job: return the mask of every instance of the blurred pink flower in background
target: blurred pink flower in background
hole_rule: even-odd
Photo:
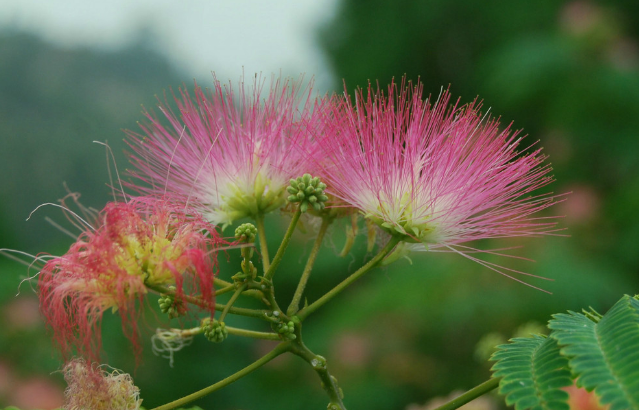
[[[570,199],[560,204],[560,212],[565,215],[567,221],[573,224],[586,224],[599,216],[600,204],[600,195],[592,186],[581,184],[568,187],[571,192]]]
[[[2,309],[7,325],[7,330],[24,330],[36,327],[42,325],[42,317],[40,316],[39,303],[37,298],[30,296],[24,296],[15,299],[6,305]]]
[[[582,388],[578,388],[577,386],[573,385],[565,389],[569,395],[569,402],[570,410],[605,410],[610,406],[604,406],[600,405],[597,397],[594,392],[589,392]]]
[[[12,368],[8,363],[0,362],[0,406],[6,405],[15,406],[21,409],[26,410],[36,409],[45,410],[57,409],[61,407],[64,400],[63,389],[55,383],[49,377],[39,376],[34,376],[24,379],[14,372]]]
[[[339,335],[333,343],[332,350],[332,354],[338,361],[340,366],[356,369],[360,369],[365,367],[369,364],[373,354],[372,349],[372,343],[369,335],[364,333],[346,332]]]

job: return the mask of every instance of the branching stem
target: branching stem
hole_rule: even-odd
[[[346,410],[346,409],[342,401],[342,393],[337,384],[337,380],[331,376],[328,370],[325,358],[315,354],[306,347],[302,342],[300,336],[296,341],[289,346],[289,351],[305,360],[305,361],[311,365],[320,378],[323,388],[329,396],[329,410]]]
[[[211,393],[234,382],[250,373],[277,357],[288,349],[288,343],[283,342],[279,344],[270,352],[250,365],[230,376],[210,386],[182,398],[155,408],[151,410],[170,410],[184,405]]]
[[[334,219],[329,217],[323,217],[321,226],[305,267],[303,271],[298,285],[292,300],[287,310],[287,315],[290,316],[294,315],[299,309],[299,305],[313,266],[322,244],[323,238],[329,226]]]
[[[224,322],[225,317],[231,308],[234,303],[242,292],[246,289],[248,285],[245,283],[237,289],[231,297],[227,304],[220,315],[219,322]]]
[[[235,285],[231,284],[231,285],[225,287],[221,289],[215,291],[215,296],[221,295],[229,292],[235,289]]]
[[[238,336],[269,340],[281,340],[279,335],[277,333],[269,332],[264,332],[254,331],[237,328],[226,326],[226,330],[227,330],[229,334]]]
[[[226,326],[228,333],[233,335],[258,339],[271,340],[275,340],[279,341],[281,340],[280,336],[276,333],[270,332],[261,332]],[[201,327],[194,327],[196,328],[184,329],[178,329],[176,328],[170,329],[172,333],[179,334],[183,338],[192,337],[199,334],[203,333],[204,329]]]
[[[298,207],[294,214],[292,219],[287,230],[279,248],[271,264],[266,272],[264,276],[265,279],[270,281],[272,278],[282,258],[289,243],[298,221],[301,215],[301,211],[299,207]],[[258,232],[259,235],[259,229]]]
[[[260,250],[264,272],[268,271],[270,264],[269,260],[268,245],[265,232],[264,221],[264,214],[259,213],[256,218],[257,229],[260,246]]]
[[[244,316],[259,318],[268,321],[270,321],[265,314],[270,311],[243,308],[229,307],[228,313]],[[204,309],[210,309],[209,305],[203,300],[193,296],[185,295],[181,295],[180,298],[189,303],[200,307]],[[163,294],[175,297],[176,295],[176,291],[157,285],[146,284],[146,287],[161,294]],[[215,304],[215,310],[222,311],[226,308],[226,305],[220,304]]]
[[[453,410],[458,408],[468,403],[476,398],[481,396],[491,391],[496,388],[499,384],[500,378],[493,378],[479,385],[445,404],[441,406],[436,408],[435,410]]]
[[[329,301],[365,273],[377,265],[385,256],[391,252],[400,240],[398,237],[393,236],[383,249],[367,263],[336,286],[316,301],[301,310],[296,314],[302,320]]]
[[[261,301],[264,297],[264,294],[260,290],[254,289],[245,290],[242,294],[243,295],[249,296]],[[223,293],[229,292],[224,289],[225,288],[232,286],[232,290],[236,287],[233,283],[220,279],[216,277],[214,280],[214,284],[223,288],[224,291]],[[221,294],[219,291],[215,295]]]

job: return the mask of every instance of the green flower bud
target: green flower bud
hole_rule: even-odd
[[[280,338],[284,340],[296,340],[296,335],[294,334],[295,330],[295,325],[294,321],[290,320],[291,321],[285,322],[281,321],[279,314],[279,312],[275,311],[273,313],[273,318],[276,319],[272,321],[271,326],[274,331],[279,334]]]
[[[304,174],[303,176],[291,181],[290,185],[287,188],[287,192],[291,194],[288,198],[288,201],[292,203],[298,202],[300,207],[301,212],[306,212],[309,208],[309,203],[315,211],[321,211],[325,206],[325,202],[329,199],[324,193],[327,184],[322,183],[318,177],[313,177],[309,174]]]
[[[257,233],[257,228],[253,224],[249,223],[244,223],[236,228],[235,233],[235,238],[239,241],[245,243],[251,243],[255,242],[255,240]]]
[[[224,322],[220,322],[215,319],[206,318],[202,322],[202,327],[204,335],[208,340],[212,342],[219,343],[225,340],[228,336],[228,330],[227,330]]]
[[[162,295],[158,301],[159,306],[161,311],[169,316],[170,319],[176,318],[182,316],[186,313],[186,306],[180,301],[176,301],[174,297],[169,295]],[[175,287],[170,287],[174,290],[175,290]]]

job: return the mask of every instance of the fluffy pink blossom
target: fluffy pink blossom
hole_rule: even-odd
[[[208,255],[209,251],[218,247],[223,243],[214,227],[189,210],[165,200],[135,198],[126,203],[109,203],[98,215],[93,229],[86,230],[63,256],[52,259],[45,264],[39,275],[39,292],[41,309],[65,358],[69,356],[75,346],[79,353],[92,359],[98,359],[101,343],[100,326],[103,313],[109,309],[119,312],[123,322],[123,329],[137,350],[139,309],[135,305],[148,293],[145,284],[176,287],[177,296],[196,292],[209,306],[208,310],[214,311],[213,283],[216,258]]]
[[[305,173],[305,163],[298,147],[308,144],[309,129],[316,126],[319,112],[324,100],[311,98],[312,86],[302,87],[302,81],[271,79],[270,87],[264,88],[265,82],[257,76],[251,88],[241,80],[237,96],[230,84],[224,85],[215,79],[213,90],[206,91],[196,86],[194,100],[187,90],[181,89],[175,99],[179,111],[175,114],[166,101],[159,106],[168,123],[148,112],[144,112],[149,122],[141,126],[145,135],[128,132],[130,144],[136,153],[130,159],[139,172],[133,174],[148,185],[136,188],[148,194],[162,194],[169,192],[180,195],[187,201],[195,201],[201,205],[200,210],[211,223],[227,225],[238,219],[270,212],[284,205],[287,194],[285,190],[290,179]]]
[[[391,84],[386,94],[369,86],[367,93],[356,91],[354,104],[348,97],[332,109],[330,127],[317,137],[311,158],[322,158],[315,164],[328,187],[326,191],[358,209],[367,218],[392,235],[399,235],[405,243],[414,243],[403,248],[437,249],[460,252],[469,258],[468,251],[476,251],[461,244],[478,239],[541,235],[553,232],[554,222],[534,214],[553,204],[554,198],[548,195],[536,195],[532,193],[551,182],[550,169],[539,149],[526,148],[525,153],[517,152],[521,137],[508,126],[501,130],[498,120],[480,114],[481,103],[475,101],[461,107],[457,102],[449,106],[450,94],[444,91],[434,103],[422,100],[422,84],[406,86],[403,81],[401,85]]]

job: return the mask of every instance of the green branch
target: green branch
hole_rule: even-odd
[[[264,272],[267,272],[270,266],[268,248],[268,243],[266,237],[264,223],[264,215],[260,213],[256,217],[257,230],[260,246],[260,252],[262,259],[263,266]]]
[[[259,318],[268,321],[270,320],[266,316],[267,311],[252,309],[230,307],[227,312],[229,313],[243,316]],[[187,295],[179,295],[180,299],[189,303],[200,307],[204,309],[210,309],[210,304],[199,298]],[[176,298],[176,290],[172,290],[162,286],[158,285],[145,284],[146,287],[158,293],[171,296]],[[218,304],[216,303],[214,307],[216,311],[223,311],[228,305]]]
[[[366,264],[352,274],[331,290],[310,305],[298,312],[297,316],[302,320],[329,301],[365,273],[374,267],[388,254],[389,254],[400,241],[400,237],[393,236],[382,250]]]
[[[215,291],[215,296],[221,295],[229,292],[234,290],[235,289],[235,285],[233,284],[230,285],[225,287],[221,289]]]
[[[496,388],[499,384],[500,378],[493,378],[481,384],[452,400],[441,406],[436,408],[435,410],[453,410],[458,408],[468,403],[476,398],[481,396],[491,391]]]
[[[252,372],[272,360],[276,357],[288,350],[288,343],[280,343],[270,352],[250,365],[230,376],[210,386],[182,398],[155,408],[151,410],[170,410],[184,405],[211,393],[236,381]]]
[[[346,409],[342,401],[343,396],[341,390],[337,384],[337,380],[329,374],[325,358],[315,354],[306,347],[301,341],[301,337],[298,337],[295,342],[290,345],[289,351],[305,360],[305,361],[311,365],[320,378],[323,387],[329,397],[329,410],[346,410]]]
[[[287,315],[290,316],[294,315],[299,309],[299,305],[313,266],[318,253],[319,253],[323,239],[328,227],[334,219],[329,217],[324,217],[319,232],[309,256],[307,262],[292,300],[287,310]]]
[[[270,332],[264,332],[254,331],[243,329],[226,326],[225,327],[229,334],[245,337],[268,340],[281,340],[280,336],[276,333]]]
[[[245,337],[268,340],[282,340],[278,334],[271,332],[265,332],[255,331],[238,328],[227,326],[225,328],[229,334]],[[179,335],[184,338],[187,337],[191,337],[203,333],[204,329],[201,327],[196,327],[189,329],[182,329],[172,328],[171,332]]]
[[[265,279],[270,281],[272,278],[278,266],[289,243],[293,233],[298,221],[301,215],[301,211],[299,207],[298,207],[294,214],[292,219],[287,230],[279,248],[271,264],[266,272],[264,276]],[[259,228],[258,233],[259,235]]]
[[[223,310],[219,319],[219,322],[224,322],[224,319],[227,314],[232,307],[232,306],[242,292],[247,288],[247,284],[245,283],[234,292],[227,304]]]
[[[230,287],[236,288],[234,284],[218,278],[216,277],[214,280],[214,284],[224,288],[216,292],[216,295],[225,293],[229,291],[224,289]],[[254,289],[251,289],[243,291],[242,295],[249,296],[261,301],[264,297],[264,294],[260,290]],[[224,291],[222,292],[220,293],[220,291]]]

